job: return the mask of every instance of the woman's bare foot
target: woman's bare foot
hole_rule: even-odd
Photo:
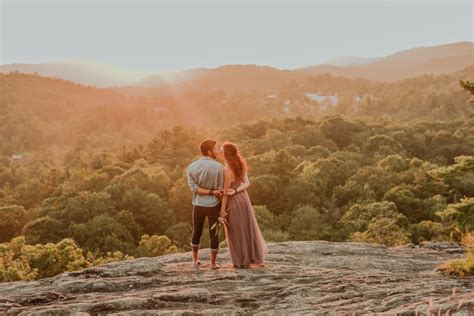
[[[250,265],[249,265],[241,264],[243,265],[238,266],[240,265],[233,265],[234,268],[242,269],[246,269],[250,268]]]
[[[264,262],[257,262],[253,260],[252,260],[250,264],[251,267],[255,267],[258,268],[263,267],[265,266]]]

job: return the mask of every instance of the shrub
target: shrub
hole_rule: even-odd
[[[458,259],[450,260],[439,266],[436,269],[446,274],[459,276],[461,277],[474,276],[474,233],[469,233],[464,236],[462,240],[462,244],[466,246],[467,250],[466,257],[462,259]]]

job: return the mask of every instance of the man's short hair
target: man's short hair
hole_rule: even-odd
[[[200,150],[202,154],[202,155],[207,156],[209,155],[209,151],[212,151],[217,142],[213,140],[208,139],[201,142],[200,146]]]

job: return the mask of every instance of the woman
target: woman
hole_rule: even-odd
[[[246,189],[249,185],[247,173],[248,168],[246,162],[240,155],[237,147],[231,143],[225,142],[220,149],[226,162],[224,170],[224,189],[227,194],[223,196],[220,216],[228,219],[229,227],[224,224],[228,247],[234,267],[242,268],[246,268],[253,264],[263,265],[267,248],[259,227]]]

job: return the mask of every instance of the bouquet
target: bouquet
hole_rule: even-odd
[[[219,216],[218,220],[212,225],[211,230],[215,229],[216,227],[215,234],[217,237],[219,235],[219,231],[223,229],[224,228],[224,224],[229,230],[230,226],[227,217],[225,217]],[[227,209],[228,214],[230,210],[231,209]]]

